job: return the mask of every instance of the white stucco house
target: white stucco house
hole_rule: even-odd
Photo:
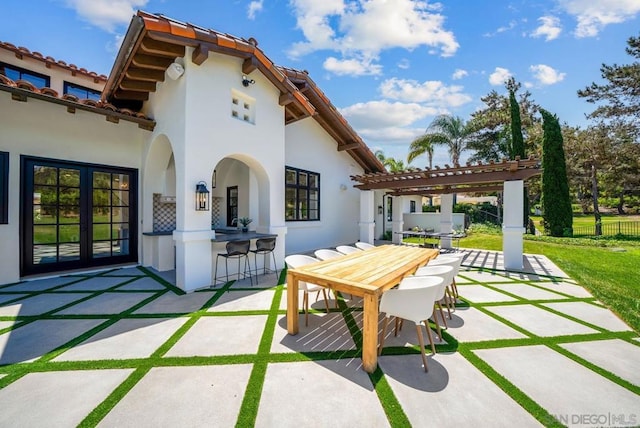
[[[212,284],[215,257],[235,230],[240,217],[251,217],[250,233],[277,236],[276,263],[281,269],[284,255],[381,236],[387,204],[383,191],[366,192],[366,207],[350,176],[385,171],[383,166],[306,72],[274,65],[251,37],[247,40],[140,11],[133,18],[109,76],[101,75],[10,43],[0,44],[0,284],[12,283],[33,275],[137,262],[161,270],[176,269],[176,284],[186,292]],[[197,210],[197,184],[207,187],[206,205]]]

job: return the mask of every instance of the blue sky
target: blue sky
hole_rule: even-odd
[[[503,79],[512,75],[530,91],[534,100],[568,124],[586,126],[584,115],[594,108],[576,96],[576,91],[600,79],[599,67],[604,63],[629,63],[632,59],[624,53],[627,37],[639,35],[640,25],[640,0],[444,0],[439,2],[399,0],[23,0],[3,3],[0,39],[103,74],[109,73],[120,42],[135,10],[139,9],[247,38],[254,37],[267,55],[278,64],[306,70],[373,150],[382,149],[387,156],[405,159],[410,141],[423,132],[436,114],[449,113],[468,119],[471,113],[482,106],[480,98],[494,89],[504,94]],[[437,149],[434,164],[442,165],[448,161],[446,149]],[[428,161],[419,157],[412,165],[424,167]]]

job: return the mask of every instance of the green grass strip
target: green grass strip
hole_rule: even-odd
[[[542,424],[548,427],[564,427],[553,416],[537,403],[483,360],[475,354],[463,346],[458,349],[458,352],[487,377]]]
[[[95,427],[121,400],[151,369],[150,365],[136,369],[132,374],[128,376],[126,380],[116,387],[108,397],[95,408],[79,423],[78,427]]]
[[[411,427],[411,424],[407,416],[384,375],[384,374],[379,365],[374,372],[369,374],[369,377],[372,383],[382,407],[392,428],[398,428]]]
[[[152,278],[172,291],[178,295],[182,295],[186,294],[186,292],[174,285],[169,282],[149,269],[145,267],[141,266],[137,266],[137,270],[138,269],[143,272],[148,276]]]

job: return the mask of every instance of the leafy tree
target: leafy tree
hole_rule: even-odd
[[[609,120],[618,120],[626,126],[628,131],[637,138],[640,134],[640,123],[638,119],[640,115],[640,60],[640,37],[630,37],[627,41],[628,46],[626,50],[627,54],[635,58],[636,62],[626,65],[609,65],[603,64],[600,69],[602,78],[606,80],[606,84],[598,84],[594,83],[582,90],[578,90],[578,96],[584,98],[591,103],[601,103],[588,117]]]
[[[428,160],[428,165],[429,169],[434,168],[432,164],[433,160],[434,148],[437,143],[435,142],[432,134],[425,134],[418,137],[411,142],[409,149],[409,153],[407,158],[407,162],[410,163],[416,158],[424,154],[427,154]]]
[[[526,157],[524,142],[522,132],[522,125],[519,105],[515,97],[515,92],[510,89],[509,94],[511,125],[511,149],[512,147],[511,158],[514,159],[517,155],[522,159]]]
[[[543,167],[542,184],[542,204],[544,212],[543,219],[546,231],[552,236],[564,236],[571,233],[572,223],[572,212],[563,145],[563,139],[559,122],[557,117],[545,110],[540,109],[543,119],[543,150],[542,163]]]

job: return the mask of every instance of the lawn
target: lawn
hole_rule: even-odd
[[[640,331],[640,272],[638,268],[640,260],[640,240],[619,241],[609,240],[594,240],[570,238],[556,239],[545,237],[538,240],[524,238],[524,253],[544,254],[566,273],[587,289],[597,298],[616,313],[636,331]],[[460,241],[460,247],[502,251],[502,235],[487,233],[473,233]]]

